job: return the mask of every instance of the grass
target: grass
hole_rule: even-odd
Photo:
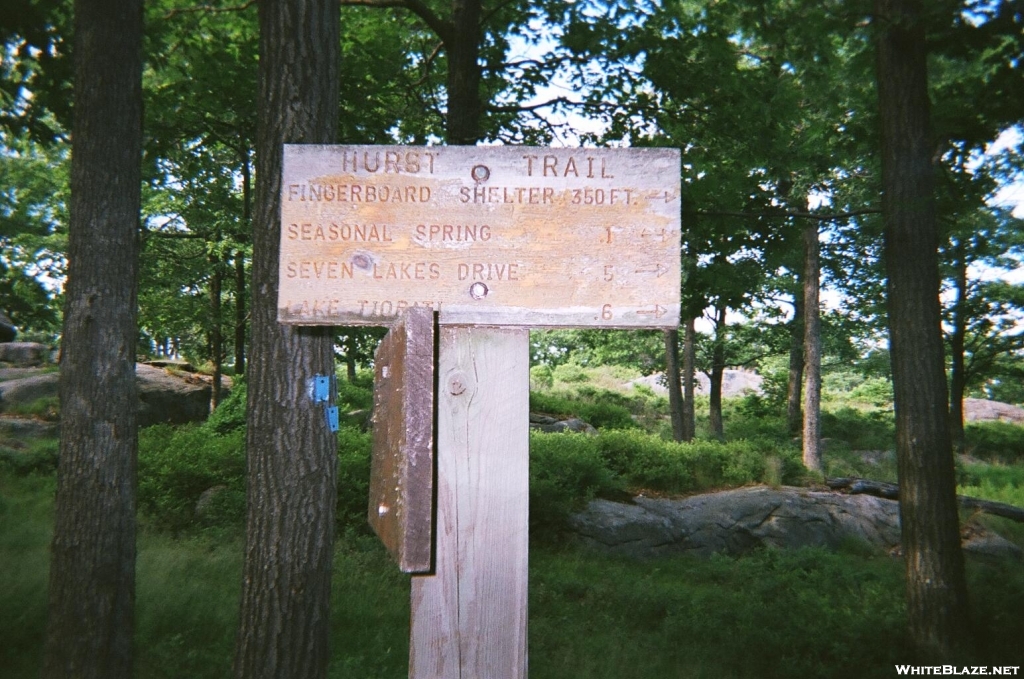
[[[799,449],[769,401],[751,397],[726,401],[726,440],[701,439],[686,445],[665,440],[665,401],[650,390],[623,386],[628,377],[621,371],[570,366],[534,378],[547,384],[533,396],[535,405],[561,415],[591,417],[600,435],[531,435],[531,522],[529,644],[531,678],[644,679],[648,677],[823,678],[893,676],[895,663],[906,662],[903,563],[856,544],[832,553],[816,549],[760,552],[740,558],[672,558],[649,562],[625,561],[584,550],[562,539],[563,519],[593,497],[619,498],[640,489],[674,495],[752,483],[801,484]],[[244,547],[237,500],[244,488],[242,385],[207,425],[143,431],[140,454],[140,501],[142,512],[137,569],[136,677],[203,679],[228,676],[232,657]],[[398,679],[407,675],[409,578],[399,573],[375,538],[366,535],[364,517],[369,461],[369,435],[350,428],[339,433],[339,536],[334,556],[330,678]],[[5,679],[37,676],[41,662],[57,443],[42,440],[0,448],[0,668]],[[881,385],[871,384],[862,402],[832,397],[825,425],[828,474],[895,480],[891,417]],[[969,561],[970,595],[982,649],[974,664],[1024,665],[1019,639],[1024,638],[1024,572],[1018,564]],[[1024,506],[1024,429],[984,425],[967,428],[973,457],[958,466],[961,493]],[[971,518],[1024,546],[1024,524],[982,515]],[[230,491],[204,520],[194,516],[195,501],[204,491],[218,484]],[[339,401],[354,409],[367,405],[366,379],[339,387]],[[699,422],[706,432],[706,400],[698,401]]]

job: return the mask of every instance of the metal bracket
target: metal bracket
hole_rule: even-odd
[[[333,405],[326,408],[326,415],[328,427],[331,432],[337,432],[339,429],[339,411],[338,407]]]
[[[311,400],[315,403],[323,403],[325,407],[325,417],[328,428],[331,432],[337,432],[339,428],[339,414],[338,407],[332,404],[336,397],[336,385],[334,376],[316,374],[309,384],[309,392]]]

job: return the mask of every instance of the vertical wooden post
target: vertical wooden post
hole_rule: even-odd
[[[441,327],[438,369],[437,440],[437,506],[435,574],[412,577],[412,630],[409,679],[526,679],[528,524],[528,447],[529,371],[528,330],[473,327]]]

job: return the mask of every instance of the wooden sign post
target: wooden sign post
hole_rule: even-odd
[[[279,322],[304,325],[390,325],[392,329],[376,355],[375,433],[369,521],[404,570],[413,574],[410,667],[411,679],[524,679],[527,669],[529,327],[666,328],[678,326],[680,301],[680,155],[675,149],[556,149],[521,147],[361,147],[284,146]],[[425,337],[433,338],[435,316],[438,324],[436,358]]]

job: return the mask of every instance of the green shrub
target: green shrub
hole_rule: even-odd
[[[157,425],[141,430],[139,440],[139,508],[159,526],[176,532],[194,525],[240,525],[244,516],[245,478],[245,431],[239,429],[220,435],[203,426],[189,425],[182,426]],[[197,516],[196,507],[202,493],[217,487],[201,518]]]
[[[5,446],[0,445],[0,468],[9,469],[15,476],[25,476],[33,474],[39,474],[46,475],[56,473],[59,457],[59,441],[55,439],[43,439],[33,442],[24,448],[16,450]]]
[[[530,397],[530,409],[563,417],[577,417],[599,429],[611,429],[634,428],[638,427],[629,409],[614,402],[619,395],[608,396],[611,392],[595,390],[582,397],[574,397],[563,392],[555,393],[545,393],[531,392]]]
[[[534,365],[530,369],[530,386],[532,390],[548,389],[552,387],[554,382],[554,375],[550,366],[545,364]]]
[[[834,411],[823,411],[821,415],[821,427],[822,437],[847,442],[852,450],[880,450],[893,449],[895,445],[895,429],[893,413],[884,411],[863,412],[849,407],[845,407]]]
[[[372,445],[372,434],[349,427],[342,427],[338,433],[338,478],[337,525],[341,531],[354,531],[358,534],[368,534],[370,530],[367,520],[367,514]]]
[[[530,523],[535,535],[554,536],[563,526],[570,513],[581,510],[588,502],[598,496],[613,497],[624,492],[623,485],[615,473],[608,468],[592,436],[566,433],[548,434],[532,432],[530,438]]]
[[[1024,462],[1024,426],[995,421],[970,424],[965,427],[965,436],[967,447],[967,452],[972,456],[988,460],[998,460],[1006,462]]]
[[[10,415],[17,415],[39,419],[47,421],[58,421],[60,412],[59,399],[57,396],[46,396],[27,403],[17,403],[6,406],[4,412]]]
[[[570,362],[556,366],[553,371],[553,377],[554,381],[570,383],[577,383],[589,381],[589,377],[584,367],[574,362]]]
[[[368,410],[373,408],[373,385],[371,372],[369,385],[364,378],[351,382],[343,379],[337,379],[337,396],[336,403],[342,412],[357,410]]]
[[[888,408],[892,406],[893,400],[893,388],[891,380],[881,377],[869,378],[849,392],[849,399],[862,402],[868,403],[877,407],[883,407]]]
[[[240,378],[236,378],[230,393],[210,415],[204,425],[208,429],[218,434],[225,434],[245,427],[246,421],[247,390],[245,381]]]

